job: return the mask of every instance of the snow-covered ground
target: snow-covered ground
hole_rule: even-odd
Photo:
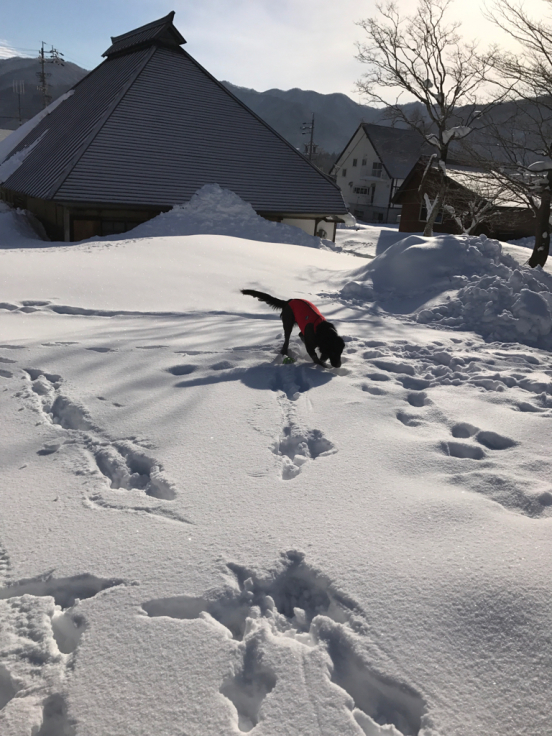
[[[552,357],[544,330],[550,315],[550,276],[525,269],[491,240],[403,236],[390,227],[338,231],[338,246],[375,259],[285,242],[290,232],[274,228],[274,243],[257,240],[255,219],[241,219],[240,236],[208,233],[162,236],[169,216],[151,224],[148,236],[67,246],[39,242],[21,223],[7,233],[15,213],[0,213],[0,465],[0,733],[4,736],[208,736],[249,732],[258,736],[545,736],[550,733],[552,489],[548,420],[552,418]],[[346,339],[343,367],[334,371],[311,364],[295,332],[291,344],[297,362],[285,366],[278,351],[284,336],[277,313],[238,291],[246,287],[314,301]],[[509,340],[491,337],[510,313]]]

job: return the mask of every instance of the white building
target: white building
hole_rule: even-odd
[[[357,219],[367,222],[381,222],[396,223],[401,210],[400,206],[392,203],[393,196],[421,155],[428,152],[428,145],[420,134],[412,129],[403,129],[365,123],[361,123],[333,166],[331,173],[339,186],[348,208]]]

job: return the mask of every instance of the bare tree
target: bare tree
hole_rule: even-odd
[[[486,168],[477,168],[462,166],[448,167],[448,177],[451,181],[442,209],[454,220],[462,234],[471,234],[484,225],[516,228],[526,213],[528,201],[523,194],[511,186],[509,178],[498,171]]]
[[[440,172],[441,184],[433,201],[426,200],[428,215],[424,235],[431,235],[436,217],[442,206],[446,187],[446,163],[451,145],[469,134],[475,121],[508,93],[503,89],[495,98],[482,105],[481,95],[488,94],[488,83],[495,67],[494,50],[479,54],[477,42],[464,42],[458,33],[459,22],[448,23],[445,16],[452,0],[420,0],[413,16],[401,17],[395,2],[376,6],[380,16],[358,22],[368,37],[367,42],[358,44],[358,59],[368,66],[368,70],[357,83],[358,88],[372,102],[386,107],[387,114],[393,121],[405,123],[422,134],[428,143],[436,148],[429,165]],[[406,93],[420,103],[414,111],[403,103],[402,97]],[[389,90],[394,90],[396,95],[394,103],[389,104]]]
[[[511,130],[512,140],[507,140],[509,133],[503,129],[495,132],[495,139],[501,150],[503,159],[509,159],[509,171],[512,178],[526,193],[536,214],[535,223],[535,246],[529,262],[530,267],[545,264],[549,253],[550,243],[550,205],[552,193],[552,21],[551,17],[535,19],[531,17],[521,4],[510,0],[497,0],[487,14],[492,21],[522,46],[523,52],[517,54],[505,52],[495,55],[494,62],[504,89],[512,90],[517,110],[518,124]],[[550,7],[550,0],[543,0],[546,6]]]

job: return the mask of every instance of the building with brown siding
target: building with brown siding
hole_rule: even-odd
[[[462,229],[451,213],[449,207],[453,209],[457,215],[468,211],[469,207],[476,203],[480,205],[489,204],[481,222],[470,232],[475,235],[482,234],[502,240],[509,240],[534,235],[535,219],[533,212],[520,195],[509,188],[507,182],[500,181],[496,176],[477,168],[450,162],[446,167],[447,173],[446,177],[447,187],[444,206],[438,214],[433,230],[437,233],[461,234]],[[431,200],[435,197],[439,187],[440,176],[434,167],[426,171],[428,159],[420,157],[394,196],[394,201],[402,206],[399,230],[403,232],[423,232],[427,219],[427,212],[424,195],[426,192]]]

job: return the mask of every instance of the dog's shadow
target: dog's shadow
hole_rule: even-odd
[[[313,364],[280,364],[272,362],[248,368],[237,367],[184,380],[174,384],[176,388],[184,388],[233,381],[240,381],[249,388],[257,390],[284,391],[290,400],[295,395],[326,384],[336,376],[331,369],[324,369]]]

